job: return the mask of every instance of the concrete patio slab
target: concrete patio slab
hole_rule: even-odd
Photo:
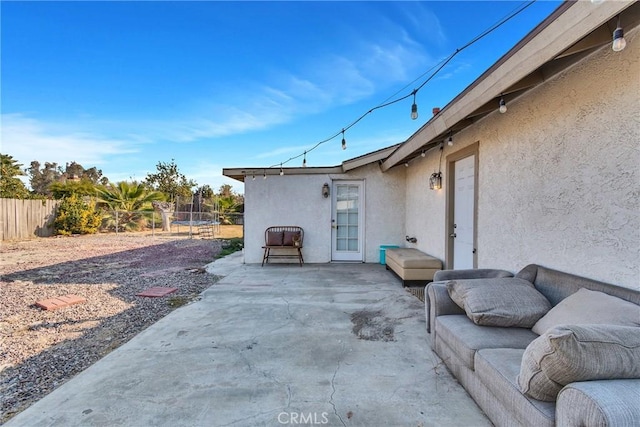
[[[203,294],[201,300],[173,312],[8,422],[6,426],[266,426],[292,425],[365,426],[480,426],[492,425],[430,349],[425,326],[423,303],[403,289],[398,281],[379,264],[279,265],[241,265],[237,257],[206,268],[210,273],[226,276]]]

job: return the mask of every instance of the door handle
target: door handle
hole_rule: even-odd
[[[456,233],[452,233],[448,236],[454,238],[458,237],[457,236]]]

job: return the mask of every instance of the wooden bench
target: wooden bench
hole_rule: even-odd
[[[392,270],[402,281],[403,287],[410,286],[423,286],[432,281],[435,273],[442,269],[442,261],[413,248],[391,248],[386,250],[385,259],[386,257],[386,266],[387,270]]]
[[[303,247],[304,232],[302,228],[297,226],[273,226],[265,229],[265,245],[262,247],[264,251],[262,267],[266,261],[268,263],[270,258],[297,258],[301,267],[304,261],[301,251]],[[272,250],[285,251],[289,253],[280,253],[272,254]]]

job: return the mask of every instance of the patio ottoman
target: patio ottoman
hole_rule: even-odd
[[[438,271],[442,269],[442,261],[417,249],[411,248],[391,248],[386,250],[386,268],[394,272],[402,281],[403,287],[410,286],[424,286],[433,280],[434,274]]]

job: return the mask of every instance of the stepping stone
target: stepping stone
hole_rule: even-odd
[[[70,294],[68,295],[42,300],[36,302],[36,306],[37,306],[45,310],[53,310],[69,306],[71,305],[83,303],[87,301],[85,298],[75,295]]]
[[[172,287],[151,287],[137,294],[137,296],[148,297],[161,297],[169,294],[174,292],[178,290],[178,288]]]

